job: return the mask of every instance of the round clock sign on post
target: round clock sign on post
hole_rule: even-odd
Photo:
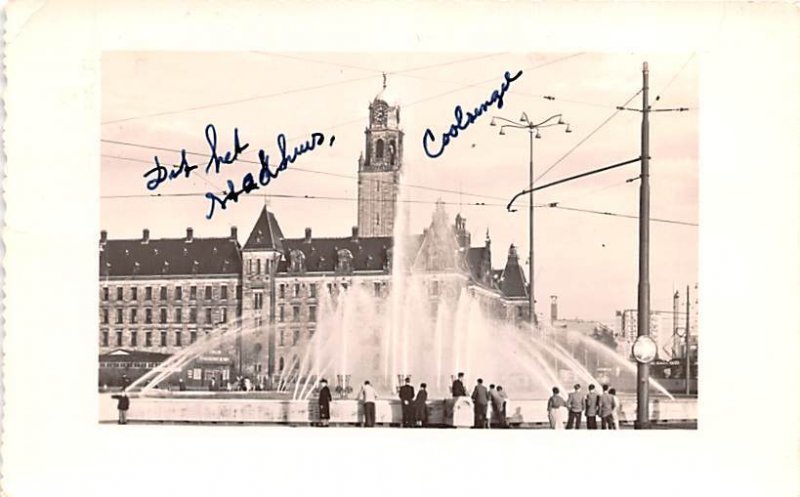
[[[657,345],[653,339],[649,336],[638,336],[632,347],[632,353],[635,359],[639,362],[645,364],[652,362],[656,358],[657,350]]]

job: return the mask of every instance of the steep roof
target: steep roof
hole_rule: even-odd
[[[319,238],[307,240],[303,238],[283,240],[284,257],[278,267],[278,272],[288,272],[290,268],[291,253],[296,250],[302,252],[305,258],[305,270],[313,272],[323,271],[328,272],[336,271],[339,250],[347,250],[353,255],[352,268],[354,271],[383,270],[387,265],[393,243],[392,237],[374,237],[366,238],[345,237],[341,238]]]
[[[237,275],[241,273],[241,254],[238,242],[232,238],[186,238],[173,239],[131,239],[102,241],[99,262],[100,277],[131,276],[154,276],[158,277],[180,275]]]
[[[512,243],[509,250],[509,253],[506,265],[499,280],[500,291],[507,297],[514,298],[528,297],[528,291],[527,286],[522,268],[519,264],[516,248]]]
[[[276,218],[275,215],[267,210],[266,206],[264,206],[245,245],[242,250],[270,250],[283,251],[283,235]]]

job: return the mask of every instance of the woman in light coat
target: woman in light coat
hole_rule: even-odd
[[[613,426],[615,430],[619,430],[619,419],[620,407],[618,398],[616,396],[616,392],[615,388],[611,388],[608,393],[612,396],[613,400],[612,414],[611,414],[613,421]]]
[[[566,401],[559,394],[559,390],[556,386],[552,388],[553,395],[548,399],[547,410],[551,429],[564,429],[564,419],[566,411]]]

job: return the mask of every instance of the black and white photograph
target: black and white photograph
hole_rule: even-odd
[[[696,428],[698,388],[698,107],[696,54],[502,53],[487,54],[110,52],[103,55],[98,314],[100,422],[243,423],[309,426],[528,428],[573,429]],[[247,66],[251,77],[220,86],[202,75],[232,73]]]

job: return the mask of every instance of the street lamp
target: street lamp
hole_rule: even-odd
[[[565,126],[565,133],[571,133],[570,125],[564,121],[561,114],[556,114],[538,123],[530,120],[524,111],[518,122],[497,116],[493,116],[489,126],[498,126],[497,120],[501,121],[499,135],[505,135],[505,129],[516,129],[527,130],[529,134],[529,255],[529,300],[530,320],[532,327],[537,325],[535,310],[534,285],[533,281],[534,275],[534,231],[533,158],[533,138],[541,139],[540,129],[557,126]]]

